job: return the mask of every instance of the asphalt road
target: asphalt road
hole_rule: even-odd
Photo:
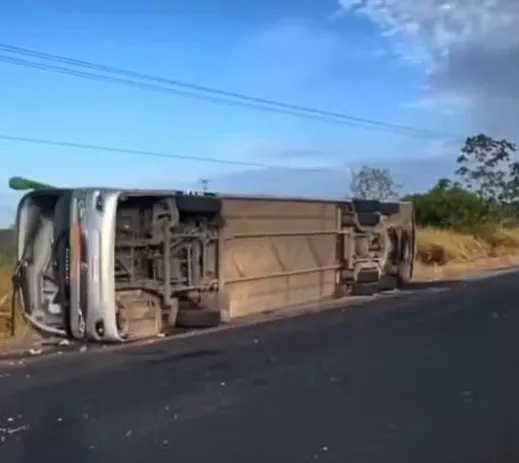
[[[229,462],[246,463],[323,461],[327,462],[464,463],[509,463],[519,461],[519,272],[501,276],[460,283],[445,284],[443,288],[425,287],[406,295],[390,298],[382,297],[366,305],[324,312],[270,323],[144,346],[92,351],[0,365],[0,462],[113,462]]]

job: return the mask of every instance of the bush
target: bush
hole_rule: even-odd
[[[453,228],[457,230],[466,232],[476,226],[490,222],[500,222],[505,218],[502,209],[482,199],[475,194],[447,181],[443,180],[426,193],[410,195],[403,199],[413,203],[415,211],[416,220],[418,225],[424,227]]]

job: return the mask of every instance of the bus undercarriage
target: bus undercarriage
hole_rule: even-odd
[[[126,196],[119,200],[117,209],[115,243],[115,284],[118,328],[121,338],[149,335],[176,327],[202,327],[216,325],[220,322],[220,303],[221,296],[218,292],[218,238],[221,221],[218,200],[210,198],[186,198],[139,196]]]
[[[23,313],[31,325],[44,335],[102,342],[120,342],[173,332],[179,328],[203,328],[215,326],[229,316],[232,297],[242,310],[249,310],[246,297],[256,297],[268,310],[290,297],[275,293],[281,281],[286,281],[286,293],[305,272],[321,272],[319,297],[342,296],[358,289],[381,288],[381,281],[388,278],[396,285],[410,281],[415,242],[412,209],[403,214],[401,204],[363,201],[332,201],[256,198],[235,217],[223,210],[226,203],[229,210],[249,200],[211,195],[195,195],[172,191],[167,192],[105,189],[62,189],[42,188],[28,193],[20,202],[17,215],[18,258],[14,281],[19,294]],[[264,261],[281,267],[264,275],[226,275],[223,268],[230,265],[240,272],[241,263],[234,262],[244,250],[243,239],[258,250]],[[289,212],[297,206],[301,212],[328,210],[327,229],[285,232],[292,219],[283,219],[282,209]],[[299,245],[309,263],[288,270],[286,259],[295,259]],[[310,219],[325,224],[320,216],[294,217],[307,227]],[[294,251],[284,257],[278,255],[283,244]],[[234,234],[226,231],[228,218],[231,222],[230,230],[250,230]],[[324,281],[330,278],[335,290],[325,290]],[[260,281],[272,281],[272,286],[258,286]],[[257,227],[268,226],[270,231],[258,232]],[[307,268],[312,260],[322,267]],[[324,246],[322,256],[317,253],[318,246]],[[226,282],[235,289],[226,290]],[[262,210],[262,217],[253,215]]]

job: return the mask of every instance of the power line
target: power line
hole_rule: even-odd
[[[62,147],[86,150],[107,152],[157,158],[184,160],[200,162],[208,162],[217,164],[232,165],[244,167],[256,167],[268,169],[277,169],[298,170],[302,169],[296,167],[254,162],[231,160],[200,156],[195,156],[144,150],[138,150],[90,144],[27,137],[13,136],[4,134],[0,134],[0,140],[43,145],[58,147]]]
[[[208,192],[208,188],[209,182],[210,180],[205,178],[201,178],[199,181],[200,185],[201,185],[202,191],[206,192],[207,190]]]
[[[285,109],[260,105],[236,100],[231,100],[216,96],[200,94],[138,81],[103,75],[43,63],[39,63],[3,55],[0,55],[0,61],[19,66],[26,67],[93,80],[133,87],[154,92],[170,94],[181,97],[187,97],[218,104],[249,108],[261,111],[289,115],[301,118],[356,127],[368,130],[383,131],[387,131],[401,135],[412,136],[416,138],[436,138],[441,137],[439,133],[435,134],[432,132],[408,132],[393,128],[393,129],[367,125],[345,119],[339,119],[328,116],[324,116]]]
[[[257,105],[241,101],[228,100],[222,97],[200,94],[186,91],[117,77],[107,76],[97,74],[43,63],[39,63],[3,55],[0,55],[0,61],[19,66],[26,67],[93,80],[133,87],[154,92],[170,94],[181,97],[187,97],[218,104],[222,104],[240,107],[251,108],[255,110],[294,116],[301,118],[357,127],[369,130],[381,130],[377,127],[364,125],[346,120],[334,119],[329,117],[297,112],[286,109]],[[413,133],[412,135],[416,137],[427,138],[432,138],[432,134]],[[405,132],[400,132],[395,129],[393,132],[405,135],[410,135]]]
[[[203,95],[157,85],[109,76],[105,76],[88,72],[52,65],[42,63],[38,63],[2,55],[0,55],[0,62],[4,62],[24,67],[28,67],[61,74],[109,83],[117,84],[162,93],[172,94],[181,97],[188,97],[210,102],[215,103],[241,107],[252,107],[257,110],[262,111],[279,113],[316,120],[322,120],[328,122],[351,125],[356,125],[352,123],[349,124],[343,121],[330,119],[309,114],[300,114],[293,111],[279,109],[250,104],[238,101],[227,100],[215,96]]]
[[[345,119],[332,118],[331,116],[300,112],[293,110],[261,105],[243,101],[227,99],[222,97],[192,92],[137,81],[118,77],[107,76],[84,71],[53,65],[25,60],[4,55],[0,55],[0,62],[3,62],[19,66],[32,68],[77,77],[104,82],[139,88],[140,89],[162,93],[166,93],[181,97],[187,97],[214,103],[255,109],[256,110],[293,116],[308,119],[357,127],[369,130],[379,130],[382,128],[372,125],[366,125],[362,123]],[[406,132],[396,127],[384,129],[399,134],[425,138],[439,137],[439,134],[423,132]]]
[[[28,67],[80,77],[113,83],[138,87],[144,89],[170,93],[178,96],[202,99],[213,103],[234,105],[247,107],[259,110],[275,112],[301,117],[308,117],[331,122],[337,122],[367,129],[384,130],[415,137],[452,138],[448,135],[426,129],[396,124],[334,112],[268,99],[256,97],[195,84],[114,67],[37,51],[11,45],[0,43],[0,50],[8,53],[15,54],[92,70],[163,84],[159,86],[138,81],[101,75],[69,68],[19,59],[4,55],[0,55],[0,61],[20,66]],[[164,87],[164,84],[177,88]]]

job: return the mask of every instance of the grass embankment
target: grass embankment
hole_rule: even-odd
[[[426,228],[420,229],[417,235],[417,276],[423,275],[430,276],[442,276],[474,269],[490,269],[519,262],[519,228],[504,228],[483,226],[471,232],[461,232],[445,229]]]
[[[10,316],[12,296],[11,275],[12,267],[0,266],[0,343],[4,339],[9,337],[11,331],[10,320]],[[23,317],[18,313],[15,322],[17,338],[22,340],[28,337],[32,334],[30,329],[25,322]],[[0,351],[2,350],[0,346]]]
[[[495,268],[512,264],[519,263],[519,228],[508,228],[482,227],[478,230],[464,233],[444,229],[426,228],[418,230],[417,239],[417,258],[416,277],[420,279],[427,278],[440,278],[465,272],[474,269]],[[0,267],[0,339],[9,334],[9,316],[11,299],[10,292],[11,283],[10,268],[6,267]],[[19,337],[23,338],[28,335],[28,329],[20,317],[16,323],[19,328]]]
[[[6,335],[10,332],[9,319],[11,301],[11,297],[10,290],[11,286],[10,269],[6,268],[0,267],[0,339]]]

